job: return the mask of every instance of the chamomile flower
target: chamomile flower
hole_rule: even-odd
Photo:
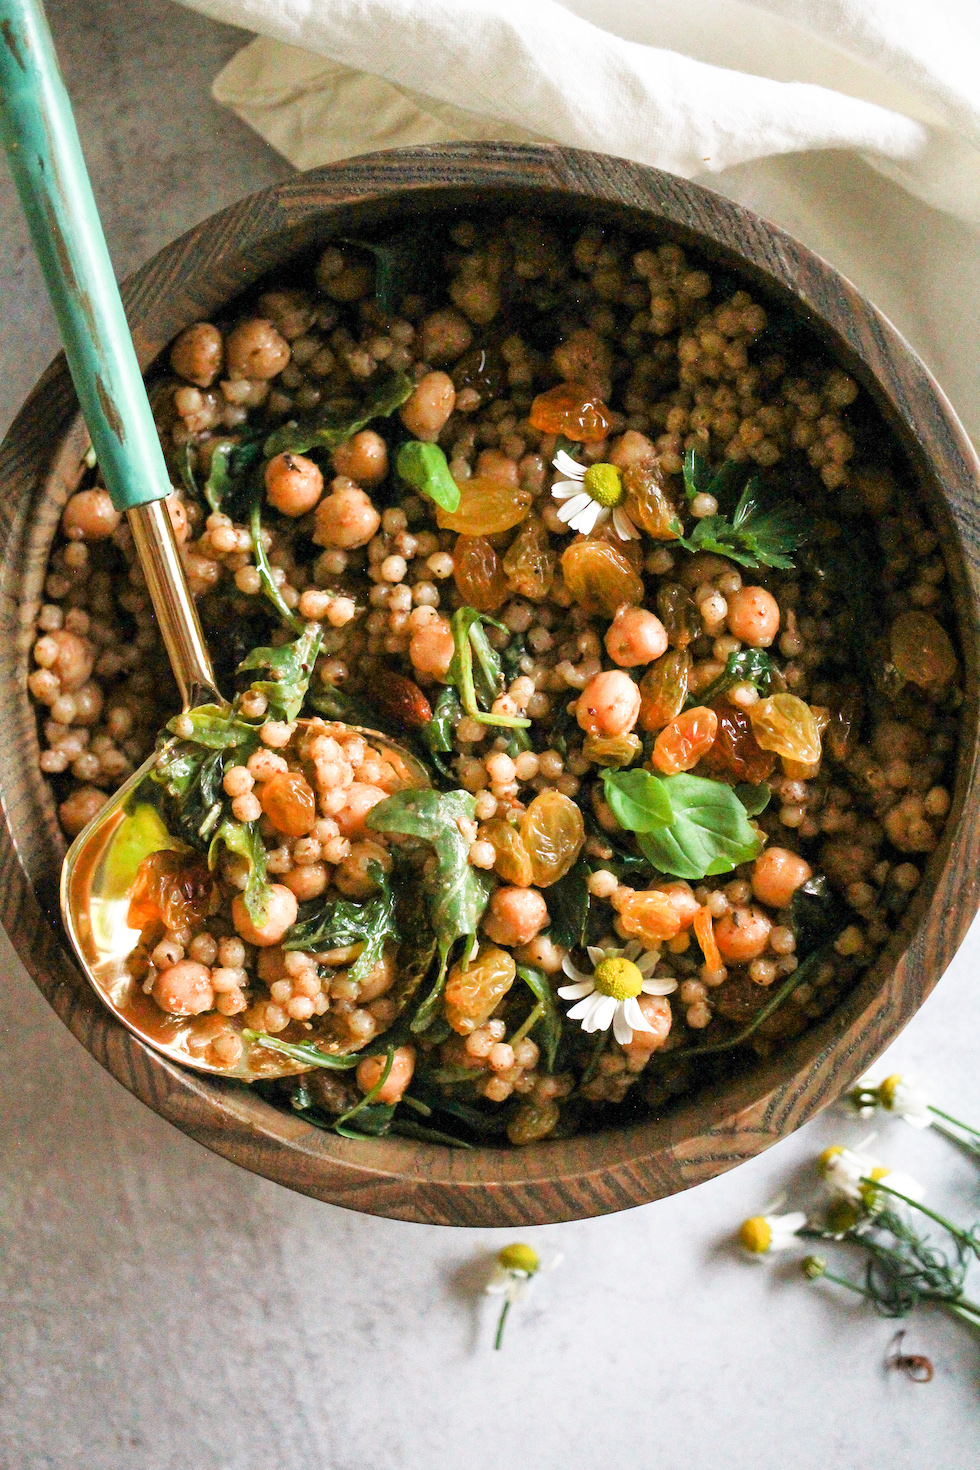
[[[894,1073],[884,1079],[876,1090],[883,1109],[898,1115],[915,1128],[925,1128],[931,1126],[933,1120],[930,1099],[924,1088],[913,1079]]]
[[[754,1257],[792,1247],[798,1243],[798,1232],[807,1224],[807,1214],[798,1211],[784,1214],[767,1214],[749,1218],[742,1223],[738,1237],[742,1249]]]
[[[560,1253],[554,1254],[545,1265],[532,1247],[522,1243],[516,1243],[502,1248],[496,1256],[494,1270],[484,1289],[487,1295],[503,1295],[504,1299],[495,1339],[495,1349],[501,1349],[504,1326],[511,1306],[522,1298],[535,1276],[542,1271],[551,1271],[561,1264],[563,1257]]]
[[[615,1038],[621,1045],[632,1043],[634,1031],[654,1031],[640,1008],[637,997],[642,993],[663,997],[677,989],[677,980],[672,978],[653,979],[653,972],[660,958],[659,950],[644,951],[640,941],[633,941],[622,949],[605,949],[595,946],[588,946],[587,954],[594,967],[592,974],[579,970],[567,955],[563,963],[563,971],[574,983],[558,988],[560,998],[577,1002],[567,1013],[569,1020],[581,1020],[582,1030],[589,1033],[612,1028]]]
[[[878,1182],[914,1201],[921,1200],[925,1190],[911,1175],[876,1164],[868,1155],[837,1145],[824,1150],[819,1159],[820,1172],[832,1196],[871,1208],[881,1200],[872,1186]]]
[[[559,451],[552,463],[563,477],[552,485],[552,498],[562,503],[558,513],[559,519],[572,529],[588,536],[611,516],[616,535],[623,541],[638,539],[640,534],[622,504],[624,493],[621,471],[610,463],[598,463],[587,466],[580,464],[564,451]]]

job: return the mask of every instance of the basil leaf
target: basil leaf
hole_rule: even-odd
[[[736,784],[734,791],[749,817],[760,815],[768,806],[772,793],[771,788],[768,783],[763,781],[755,785],[744,783]]]
[[[266,851],[255,823],[243,823],[230,816],[225,816],[218,827],[208,849],[208,865],[212,871],[216,868],[222,847],[246,860],[248,877],[243,896],[246,908],[253,923],[261,927],[267,915],[268,887],[266,880]]]
[[[673,814],[670,824],[640,833],[637,838],[640,849],[652,864],[662,872],[690,880],[729,872],[739,864],[754,859],[762,849],[761,840],[749,823],[746,811],[732,789],[724,784],[684,773],[664,778]]]
[[[768,695],[772,682],[773,665],[769,656],[763,649],[744,649],[736,653],[729,654],[724,672],[699,693],[696,699],[689,696],[688,705],[709,705],[736,684],[750,681],[762,696]]]
[[[532,1030],[539,1028],[549,1074],[553,1071],[562,1033],[562,1016],[557,1006],[556,999],[546,975],[535,968],[523,965],[516,965],[517,974],[531,990],[538,1003],[534,1010],[540,1010],[539,1018],[527,1029]]]
[[[460,790],[443,793],[428,789],[399,791],[373,807],[366,817],[366,826],[382,833],[394,832],[419,838],[431,846],[438,862],[436,870],[424,885],[431,926],[437,941],[440,963],[435,982],[412,1022],[412,1031],[423,1031],[435,1016],[444,985],[450,951],[458,938],[472,937],[471,947],[475,947],[475,936],[488,900],[492,881],[490,875],[470,865],[468,858],[469,844],[458,827],[458,820],[474,821],[474,797]]]
[[[664,780],[645,770],[608,770],[604,771],[604,799],[621,825],[634,833],[646,833],[669,825],[674,817],[672,806]]]
[[[458,509],[461,496],[460,489],[451,475],[445,454],[437,444],[410,440],[399,448],[395,463],[396,474],[420,494],[426,496],[446,511],[452,513]]]
[[[380,367],[371,379],[366,394],[359,404],[329,402],[304,419],[287,423],[270,434],[265,441],[262,451],[267,459],[287,451],[303,455],[315,448],[330,450],[347,440],[377,418],[390,417],[410,396],[415,386],[407,374]]]
[[[267,696],[270,718],[290,723],[297,718],[304,702],[322,639],[322,629],[318,623],[302,625],[303,630],[299,638],[280,647],[263,647],[254,649],[239,666],[239,673],[266,668],[271,676],[268,680],[255,681],[251,687]]]
[[[395,898],[389,876],[376,864],[368,864],[368,873],[379,885],[379,894],[362,903],[340,900],[329,901],[309,917],[292,925],[287,931],[282,943],[284,949],[317,952],[361,943],[364,948],[350,969],[349,978],[356,981],[364,979],[382,959],[388,940],[398,941],[401,937],[395,914]]]
[[[548,888],[547,905],[551,920],[549,933],[553,942],[568,949],[585,944],[591,900],[587,882],[591,870],[586,862],[581,858],[566,875]]]

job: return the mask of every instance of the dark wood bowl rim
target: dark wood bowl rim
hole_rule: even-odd
[[[778,228],[702,187],[657,170],[578,150],[498,144],[463,144],[380,153],[314,171],[242,200],[173,242],[125,283],[124,295],[141,364],[148,368],[180,328],[214,312],[268,270],[330,237],[421,210],[524,207],[582,218],[596,212],[640,232],[653,230],[735,270],[772,300],[794,307],[872,394],[907,451],[949,562],[967,678],[962,739],[950,821],[906,919],[877,962],[839,1006],[781,1053],[738,1079],[682,1102],[667,1116],[616,1131],[513,1150],[457,1150],[400,1140],[363,1144],[326,1134],[270,1106],[248,1089],[185,1071],[146,1048],[105,1011],[76,968],[57,918],[57,872],[63,847],[49,790],[37,771],[37,728],[25,685],[46,553],[77,469],[84,434],[62,356],[45,372],[0,448],[0,537],[4,675],[9,697],[0,715],[1,920],[38,987],[79,1041],[133,1094],[204,1145],[248,1169],[316,1198],[391,1218],[457,1225],[507,1225],[555,1222],[623,1209],[679,1191],[738,1164],[793,1131],[850,1086],[921,1005],[956,952],[980,901],[980,843],[973,820],[978,763],[977,658],[980,593],[977,516],[980,464],[953,410],[927,370],[892,325],[828,264]]]

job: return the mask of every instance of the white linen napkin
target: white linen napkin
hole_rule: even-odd
[[[607,152],[700,179],[774,218],[845,270],[896,321],[938,371],[973,430],[980,433],[980,400],[973,345],[980,295],[976,225],[980,223],[980,6],[973,0],[558,0],[181,0],[209,16],[261,33],[219,74],[213,92],[300,169],[387,147],[468,139],[545,140]]]

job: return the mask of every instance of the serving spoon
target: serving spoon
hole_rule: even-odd
[[[220,693],[165,503],[172,488],[100,223],[69,100],[40,0],[0,0],[0,134],[57,318],[71,375],[107,490],[116,510],[125,513],[185,713],[205,704],[231,708]],[[157,764],[156,752],[120,788],[73,842],[63,864],[61,886],[62,919],[88,980],[106,1005],[128,1029],[160,1053],[203,1071],[248,1080],[270,1079],[307,1070],[309,1065],[244,1037],[240,1020],[212,1013],[187,1018],[162,1012],[125,965],[140,936],[127,924],[128,894],[141,861],[154,851],[185,846],[168,832],[158,807],[143,788]],[[328,731],[364,733],[384,753],[404,786],[429,785],[424,765],[381,733],[333,721]],[[218,1060],[212,1042],[231,1033],[239,1035],[242,1050],[234,1063]],[[317,1032],[293,1022],[283,1036],[291,1042],[316,1039]]]

